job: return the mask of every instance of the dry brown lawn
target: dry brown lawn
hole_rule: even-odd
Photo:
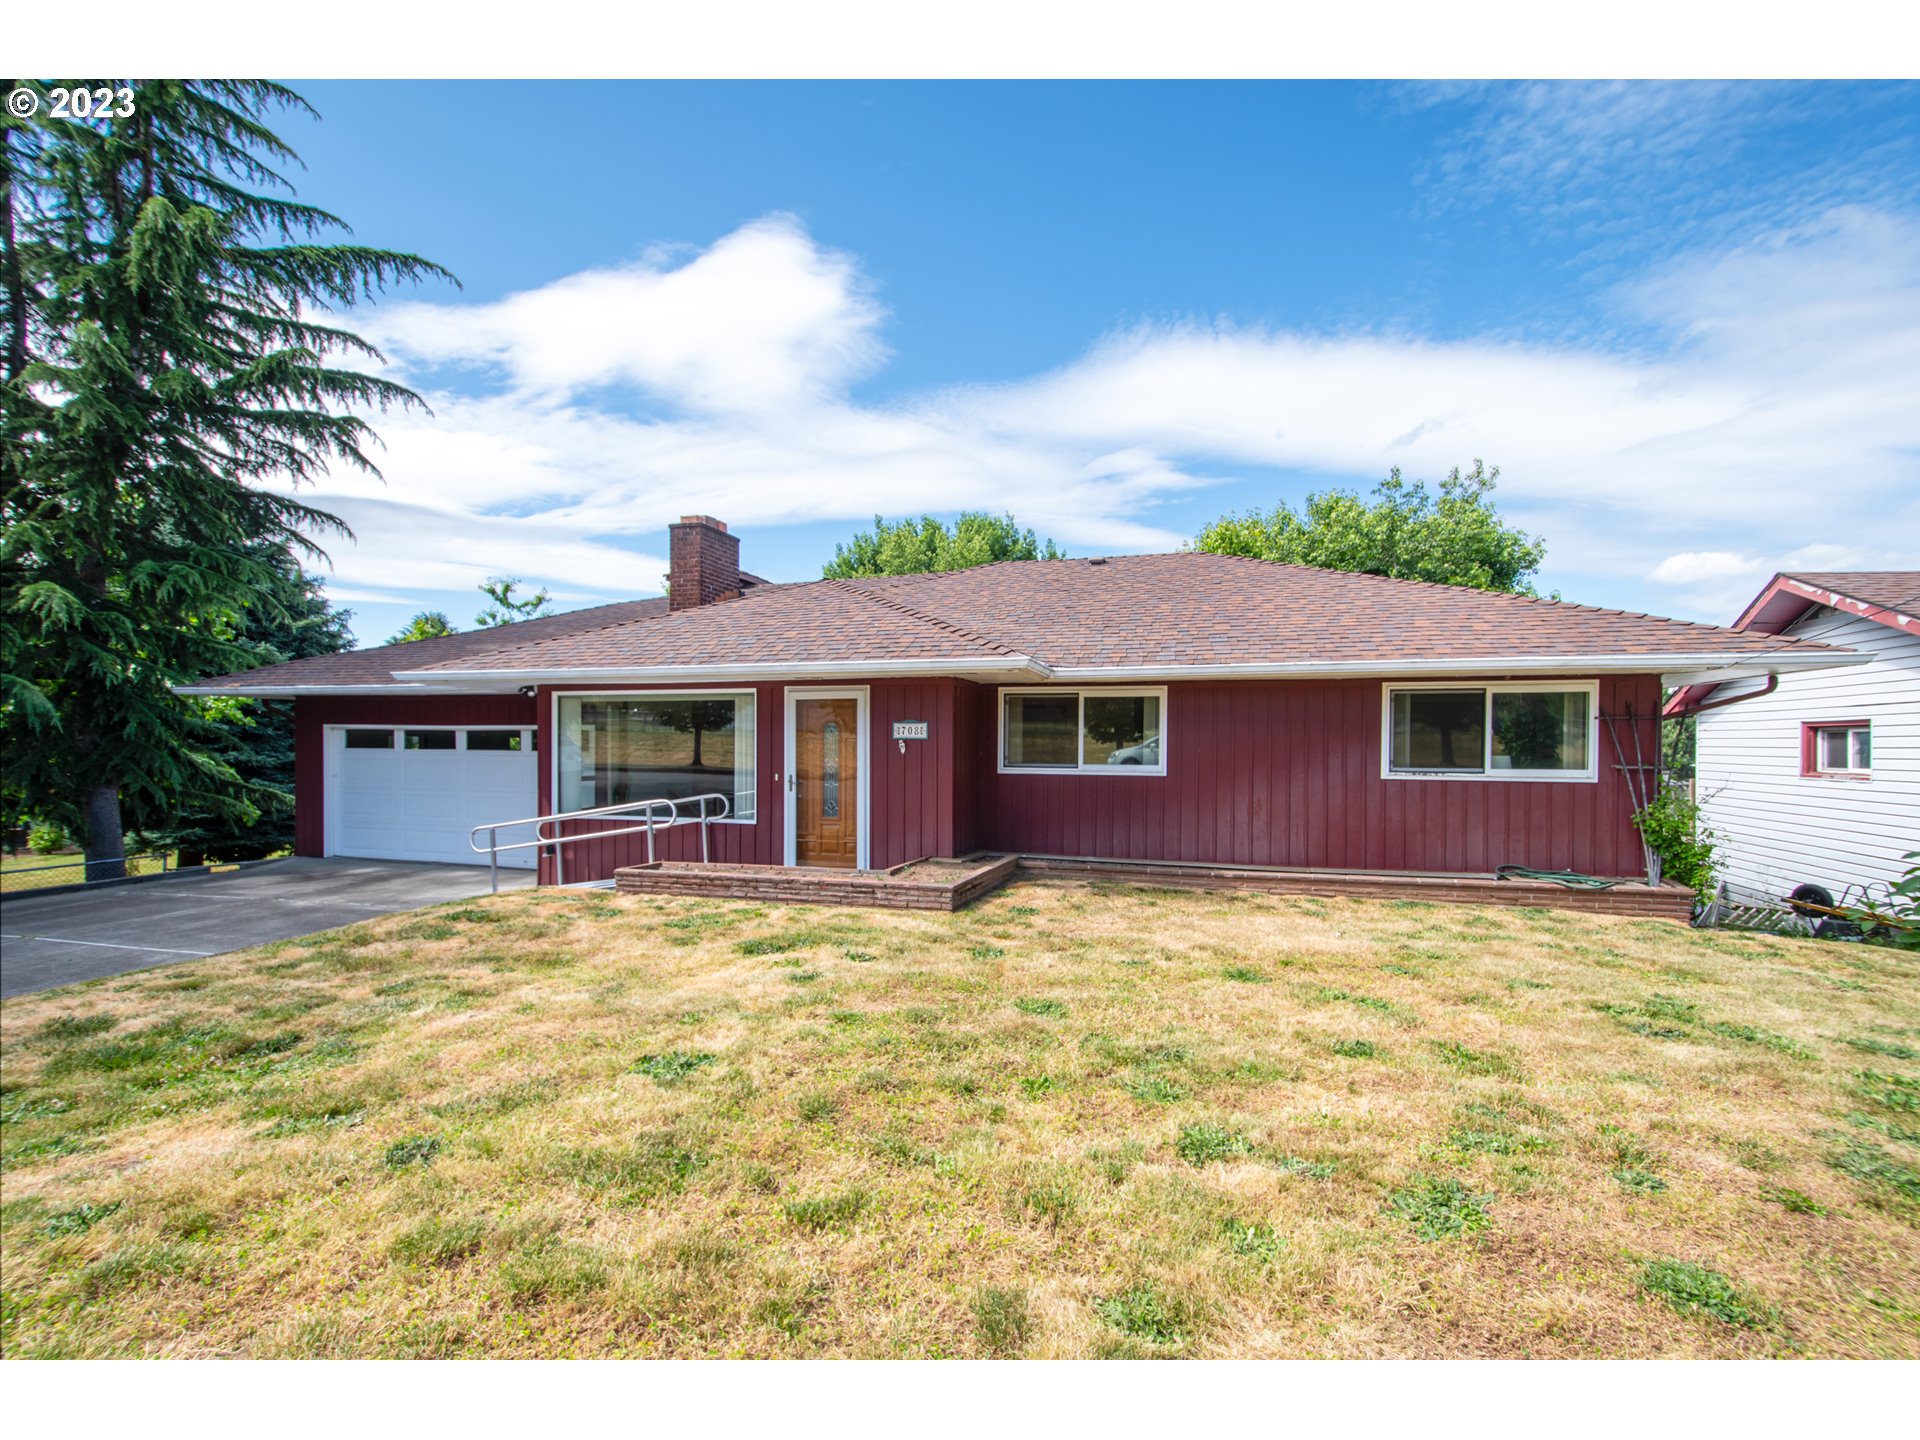
[[[2,1025],[4,1352],[10,1356],[1767,1356],[1920,1356],[1920,966],[1891,950],[1541,912],[1024,884],[953,917],[526,891],[6,1003]]]

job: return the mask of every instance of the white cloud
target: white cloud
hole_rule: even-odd
[[[775,410],[829,395],[880,365],[886,353],[875,332],[885,312],[867,293],[853,258],[817,247],[791,216],[769,215],[734,232],[680,266],[662,251],[631,265],[589,271],[482,306],[407,304],[379,311],[372,330],[379,341],[419,362],[494,366],[528,397],[560,395],[606,385],[629,384],[686,407],[721,412]]]
[[[1658,341],[1639,351],[1381,334],[1322,335],[1227,326],[1147,325],[1107,337],[1061,369],[1010,383],[952,387],[878,405],[857,402],[849,387],[881,362],[880,308],[853,258],[820,248],[787,216],[755,222],[686,259],[589,272],[489,305],[390,308],[372,326],[402,372],[427,388],[435,414],[382,417],[387,483],[332,477],[314,498],[355,523],[359,546],[336,545],[341,584],[380,593],[460,588],[502,569],[581,597],[641,594],[656,588],[663,527],[685,510],[719,514],[738,529],[964,508],[1004,509],[1078,549],[1171,549],[1186,532],[1155,521],[1156,505],[1270,466],[1366,485],[1396,464],[1427,478],[1479,456],[1503,465],[1502,508],[1551,542],[1546,581],[1574,598],[1621,599],[1622,576],[1666,586],[1678,612],[1725,619],[1741,588],[1792,544],[1840,546],[1877,567],[1920,563],[1920,226],[1911,216],[1844,207],[1809,223],[1666,266],[1618,292],[1621,308]],[[496,384],[455,386],[446,367],[481,367]]]
[[[1675,554],[1663,560],[1648,573],[1647,579],[1654,584],[1681,586],[1738,577],[1756,576],[1766,570],[1766,562],[1744,555],[1723,551],[1704,551]]]

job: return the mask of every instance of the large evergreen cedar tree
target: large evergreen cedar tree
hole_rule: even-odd
[[[993,516],[984,512],[963,512],[950,528],[931,515],[890,523],[876,515],[872,531],[862,531],[845,544],[836,545],[834,559],[823,568],[823,577],[831,579],[953,571],[1007,560],[1064,559],[1064,553],[1051,540],[1039,541],[1033,530],[1020,530],[1011,515]]]
[[[221,715],[173,695],[170,685],[278,658],[248,632],[264,613],[270,627],[297,619],[287,602],[286,557],[318,553],[308,535],[345,532],[334,518],[261,482],[309,479],[335,461],[375,472],[366,452],[376,438],[360,415],[420,401],[409,389],[351,367],[379,356],[353,333],[318,320],[397,282],[452,276],[419,257],[322,238],[347,232],[339,218],[297,201],[278,167],[298,160],[264,123],[275,110],[307,107],[290,89],[258,81],[90,81],[133,88],[134,114],[86,123],[0,117],[5,292],[4,469],[0,494],[0,681],[6,729],[5,784],[34,812],[84,834],[91,879],[119,873],[124,823],[155,831],[186,811],[250,825],[265,795],[235,769]]]
[[[1274,510],[1224,516],[1201,531],[1193,549],[1317,567],[1534,595],[1531,579],[1544,559],[1545,542],[1501,521],[1491,498],[1500,472],[1477,461],[1471,471],[1452,470],[1433,495],[1422,482],[1406,482],[1397,467],[1374,489],[1372,502],[1346,490],[1309,493],[1299,513],[1282,501]]]

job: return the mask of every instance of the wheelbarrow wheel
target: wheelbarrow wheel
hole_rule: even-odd
[[[1823,886],[1809,883],[1797,886],[1790,894],[1790,907],[1803,918],[1814,919],[1824,910],[1829,911],[1836,908],[1833,894]]]

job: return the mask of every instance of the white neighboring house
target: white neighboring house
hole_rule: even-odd
[[[1737,620],[1733,628],[1810,639],[1873,655],[1869,664],[1679,689],[1667,703],[1666,715],[1698,714],[1696,791],[1707,823],[1722,839],[1722,877],[1734,898],[1787,897],[1802,885],[1817,885],[1838,899],[1849,886],[1891,883],[1905,872],[1904,854],[1920,849],[1920,572],[1827,572],[1777,575]]]

